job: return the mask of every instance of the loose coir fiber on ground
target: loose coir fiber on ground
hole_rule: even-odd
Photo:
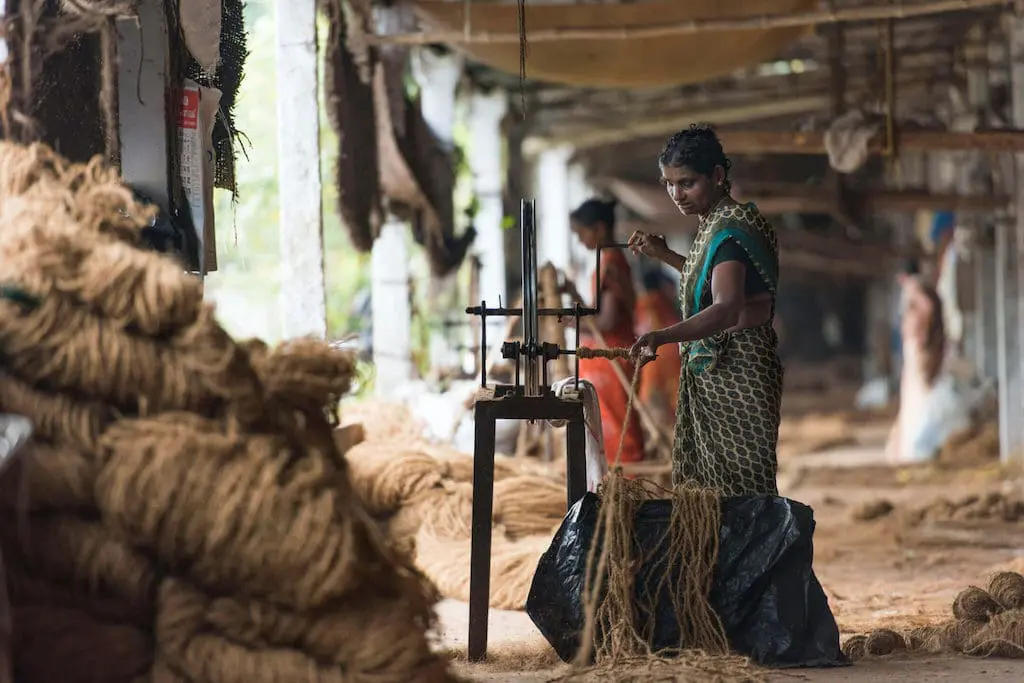
[[[333,444],[327,413],[347,389],[355,366],[351,356],[304,339],[270,349],[259,343],[238,344],[220,328],[202,298],[201,283],[161,255],[139,249],[139,232],[149,215],[102,164],[69,165],[46,147],[0,144],[0,409],[31,417],[38,431],[19,463],[0,480],[0,537],[13,612],[15,676],[21,683],[184,681],[192,683],[259,683],[263,681],[426,683],[455,680],[444,661],[429,651],[426,633],[433,620],[434,589],[409,563],[386,546],[352,488],[346,465]]]
[[[851,636],[843,645],[843,650],[850,658],[855,660],[870,656],[883,656],[909,651],[934,653],[951,652],[976,657],[1024,658],[1024,575],[1009,570],[995,573],[989,580],[987,590],[976,586],[970,586],[959,593],[951,606],[952,619],[940,624],[917,628],[904,634],[888,629],[878,629],[870,633]]]

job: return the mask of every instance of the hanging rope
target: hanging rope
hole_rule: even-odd
[[[649,673],[658,667],[678,681],[678,674],[733,683],[765,680],[764,673],[751,669],[748,659],[730,654],[722,621],[708,600],[718,555],[718,532],[721,521],[719,493],[715,490],[684,485],[672,491],[647,481],[626,478],[620,466],[624,437],[618,445],[612,469],[601,491],[601,505],[595,536],[588,552],[583,598],[585,619],[580,645],[572,671],[560,680],[567,681],[609,672],[619,666],[646,667]],[[654,584],[645,586],[645,597],[639,597],[637,582],[638,568],[654,558],[639,554],[634,532],[635,517],[644,501],[665,497],[673,503],[671,517],[663,543],[668,548],[659,564]],[[597,349],[579,346],[577,353],[583,358],[632,359],[635,363],[622,430],[623,438],[632,413],[643,363],[626,348]],[[668,599],[680,629],[678,642],[665,650],[654,652],[650,640],[654,633],[653,616],[662,614],[654,601]]]
[[[519,35],[519,51],[520,65],[519,82],[521,101],[521,107],[524,121],[527,115],[525,92],[526,66],[526,60],[529,46],[527,41],[525,17],[525,0],[517,0],[517,19]]]
[[[581,346],[577,348],[577,355],[583,359],[604,358],[608,359],[629,358],[631,357],[630,349],[626,348],[616,348],[612,349],[602,348],[593,348]]]

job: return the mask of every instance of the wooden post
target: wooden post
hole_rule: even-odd
[[[278,156],[280,219],[280,240],[282,255],[281,317],[285,338],[312,335],[322,338],[326,336],[326,303],[322,222],[322,190],[320,173],[318,67],[315,0],[279,0],[275,3],[277,30],[277,77]]]
[[[1000,426],[1001,460],[1006,465],[1024,465],[1024,346],[1024,247],[1024,154],[1019,153],[1015,155],[1013,186],[1016,212],[1009,225],[997,232],[997,267],[1004,271],[997,274],[997,284],[1004,290],[997,294],[1001,314],[999,319],[1000,335]],[[1014,16],[1009,22],[1009,30],[1013,124],[1018,126],[1024,123],[1024,18]]]

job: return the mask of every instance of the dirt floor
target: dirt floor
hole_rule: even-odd
[[[1010,481],[996,466],[956,470],[890,468],[880,461],[888,420],[856,420],[849,440],[819,452],[780,458],[780,487],[782,494],[813,506],[818,524],[815,536],[815,568],[844,636],[883,626],[899,629],[947,620],[954,596],[969,584],[983,584],[993,571],[1004,568],[1024,571],[1024,522],[978,521],[910,526],[899,513],[903,509],[922,505],[941,497],[957,498],[974,491],[1024,491],[1022,483]],[[441,644],[454,652],[459,673],[477,681],[547,681],[564,669],[523,612],[491,612],[489,664],[470,666],[464,662],[468,606],[448,600],[440,605]],[[907,656],[869,660],[844,669],[784,672],[773,675],[772,680],[856,682],[879,681],[943,681],[1005,683],[1024,681],[1024,660],[973,660],[962,658]],[[870,522],[853,519],[863,505],[881,499],[891,502],[896,512]]]

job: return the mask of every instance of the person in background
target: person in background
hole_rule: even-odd
[[[634,342],[634,309],[636,298],[630,265],[620,249],[608,249],[601,254],[601,291],[597,291],[596,272],[592,281],[592,296],[600,305],[600,313],[595,317],[584,320],[584,326],[580,333],[581,344],[594,348],[630,348]],[[643,436],[637,412],[633,412],[624,434],[622,430],[629,398],[629,393],[611,363],[618,363],[627,381],[633,377],[633,365],[626,359],[611,360],[599,358],[580,359],[580,377],[592,383],[598,393],[605,450],[609,461],[613,461],[622,441],[621,462],[635,462],[643,459]],[[596,250],[599,246],[614,243],[615,203],[590,198],[570,214],[571,228],[580,241],[588,250]],[[594,334],[587,320],[595,326],[601,338]]]
[[[659,422],[671,428],[674,424],[678,395],[679,376],[681,368],[678,345],[665,345],[659,351],[657,359],[645,365],[641,371],[639,398],[651,411]],[[660,267],[648,268],[643,277],[643,290],[637,299],[635,314],[635,331],[638,336],[655,330],[668,327],[682,321],[676,305],[677,294],[675,284]]]

